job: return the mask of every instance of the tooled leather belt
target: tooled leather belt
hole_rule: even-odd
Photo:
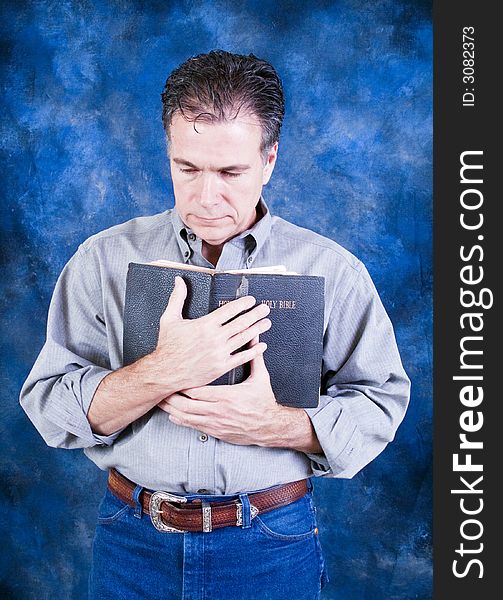
[[[243,508],[237,494],[236,500],[214,501],[209,502],[199,499],[195,499],[190,502],[184,497],[161,491],[155,492],[143,490],[139,499],[144,512],[150,515],[153,524],[159,531],[170,532],[208,532],[213,529],[236,525],[241,526],[243,522]],[[306,479],[276,486],[263,491],[248,494],[250,505],[251,519],[255,516],[292,503],[304,496],[308,488]],[[112,493],[122,501],[133,507],[137,505],[133,497],[136,485],[113,468],[109,473],[108,486]]]

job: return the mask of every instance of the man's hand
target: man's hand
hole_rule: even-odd
[[[257,357],[265,351],[266,344],[261,343],[238,352],[234,352],[271,327],[271,320],[264,318],[271,310],[264,303],[254,307],[255,299],[249,296],[231,301],[209,314],[198,319],[190,320],[181,318],[187,291],[183,278],[177,277],[168,305],[161,318],[157,348],[151,353],[132,364],[108,374],[100,383],[94,395],[88,413],[88,418],[94,432],[103,435],[108,435],[123,428],[146,413],[164,398],[182,389],[206,385],[226,372]]]
[[[251,310],[256,300],[250,296],[243,297],[225,304],[207,315],[193,320],[183,319],[182,312],[187,293],[186,285],[181,277],[176,277],[175,286],[166,309],[161,318],[158,342],[156,349],[148,358],[150,374],[160,385],[166,380],[167,389],[171,391],[206,385],[232,369],[254,359],[265,351],[266,344],[260,343],[239,352],[234,352],[271,327],[271,321],[265,318],[270,311],[268,305],[260,304]],[[249,311],[241,315],[243,311]]]
[[[197,429],[224,441],[240,445],[255,445],[273,447],[286,447],[317,454],[322,451],[307,413],[302,409],[285,407],[277,403],[271,386],[269,374],[265,365],[263,355],[261,354],[251,361],[251,376],[241,384],[209,386],[188,389],[170,396],[161,401],[158,406],[170,415],[170,420],[176,424]]]

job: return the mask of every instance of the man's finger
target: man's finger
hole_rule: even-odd
[[[157,405],[160,408],[164,410],[168,409],[170,405],[170,400],[174,397],[180,395],[177,393],[175,393],[171,395],[166,397],[160,401]]]
[[[264,353],[262,352],[250,360],[250,377],[257,376],[257,375],[266,373],[269,377],[269,372],[265,366]],[[249,344],[250,348],[252,348],[257,345],[260,341],[260,336],[257,336],[252,339]]]
[[[205,431],[208,425],[208,416],[191,414],[186,413],[175,408],[171,407],[169,411],[169,416],[170,420],[177,424],[187,427],[198,429],[202,431]]]
[[[167,306],[161,318],[165,321],[182,320],[182,312],[187,293],[187,287],[182,277],[176,275],[174,288],[172,292]]]
[[[183,390],[183,394],[187,395],[190,399],[195,399],[202,402],[216,402],[221,397],[225,396],[225,390],[233,386],[223,385],[217,385],[213,386],[209,385],[210,386],[202,386],[194,388]]]
[[[270,313],[270,308],[265,304],[259,304],[247,312],[233,319],[224,326],[225,331],[229,338],[245,330],[250,327],[255,323],[266,317]]]
[[[192,398],[184,395],[174,394],[166,401],[165,409],[169,412],[173,409],[189,415],[206,415],[211,411],[209,410],[213,405],[212,403]]]
[[[263,353],[260,353],[253,358],[250,362],[250,376],[253,377],[261,376],[265,376],[270,377],[266,367]]]
[[[258,335],[252,339],[249,343],[249,347],[251,348],[259,343],[259,337]]]
[[[216,322],[221,325],[226,323],[241,313],[250,309],[255,306],[256,302],[255,298],[251,296],[245,296],[229,302],[208,314],[205,318]]]
[[[227,347],[232,353],[248,343],[259,335],[265,332],[271,328],[272,324],[269,319],[262,319],[247,329],[239,333],[228,340]]]
[[[229,370],[236,367],[246,363],[253,361],[257,357],[263,354],[267,348],[267,344],[263,342],[259,342],[252,347],[236,353],[231,356],[230,364]]]

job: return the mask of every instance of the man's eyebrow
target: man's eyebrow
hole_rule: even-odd
[[[198,167],[192,163],[186,160],[178,158],[173,158],[173,161],[174,163],[183,165],[196,169],[198,169]]]
[[[250,165],[246,164],[237,164],[233,165],[226,166],[216,169],[219,171],[244,171],[250,169]],[[199,170],[199,167],[188,161],[184,159],[178,158],[173,158],[173,162],[177,164],[186,166],[195,169]]]

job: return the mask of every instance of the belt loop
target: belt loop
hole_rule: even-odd
[[[212,520],[211,503],[206,500],[201,501],[202,514],[203,528],[203,532],[212,532]]]
[[[308,492],[312,492],[314,488],[314,485],[311,478],[307,478],[306,480],[308,491]]]
[[[244,494],[239,494],[242,510],[242,521],[241,528],[251,528],[251,512],[250,503],[249,499],[248,494],[242,493]]]
[[[140,500],[140,495],[143,489],[143,487],[139,485],[136,485],[135,489],[133,490],[132,497],[133,502],[134,501],[135,505],[134,512],[134,516],[139,519],[141,519],[142,518],[143,510],[142,504]]]

